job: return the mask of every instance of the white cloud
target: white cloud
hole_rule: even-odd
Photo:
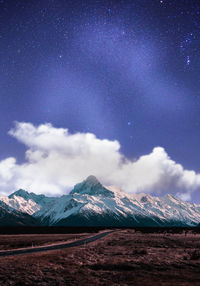
[[[0,161],[0,195],[7,195],[11,192],[16,189],[16,184],[15,186],[17,172],[19,167],[16,163],[16,159],[12,157],[7,158],[7,159]]]
[[[191,193],[187,192],[185,193],[177,193],[176,196],[182,200],[185,201],[190,201],[191,199]]]
[[[163,147],[157,147],[149,154],[142,156],[133,162],[120,153],[120,145],[118,141],[102,140],[97,138],[94,134],[88,133],[80,133],[70,134],[67,129],[53,127],[51,124],[46,124],[35,126],[30,123],[21,123],[17,122],[15,128],[8,133],[27,146],[26,157],[26,162],[22,164],[17,164],[15,158],[8,158],[0,162],[0,191],[2,194],[9,193],[16,189],[21,188],[38,193],[44,193],[54,195],[59,195],[68,192],[77,183],[81,181],[91,174],[95,175],[104,184],[114,184],[119,186],[127,192],[131,193],[140,192],[147,192],[161,195],[169,192],[175,194],[184,199],[189,199],[191,192],[200,187],[200,175],[192,171],[184,170],[183,166],[170,159]]]

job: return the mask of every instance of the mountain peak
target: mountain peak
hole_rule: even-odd
[[[52,198],[46,197],[46,196],[42,194],[38,195],[32,192],[30,192],[30,193],[22,189],[20,189],[16,191],[8,196],[9,199],[13,199],[16,195],[16,197],[21,197],[25,200],[27,201],[31,200],[37,204],[43,205],[47,203],[47,202],[52,200]]]
[[[72,194],[78,193],[80,194],[97,195],[103,195],[107,197],[109,196],[113,197],[114,195],[115,194],[111,191],[107,189],[99,182],[95,176],[91,175],[90,176],[86,178],[83,182],[80,183],[75,185],[73,190],[69,193]]]
[[[90,184],[100,184],[100,183],[95,176],[91,175],[87,177],[85,181],[86,182]]]
[[[29,198],[29,193],[26,191],[22,189],[20,189],[16,191],[8,196],[9,198],[13,198],[15,196],[19,196],[25,199],[25,200]]]

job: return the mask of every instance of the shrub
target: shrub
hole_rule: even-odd
[[[141,255],[147,255],[148,253],[147,249],[143,248],[141,249],[134,249],[132,253],[132,254]]]
[[[195,251],[190,251],[192,252],[188,253],[189,255],[189,259],[192,260],[196,260],[200,259],[200,251],[198,250],[193,250]]]

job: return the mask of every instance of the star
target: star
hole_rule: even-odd
[[[131,124],[131,122],[129,121],[127,123],[129,127]]]
[[[187,59],[186,64],[189,65],[190,65],[191,62],[190,57],[191,56],[187,56]]]

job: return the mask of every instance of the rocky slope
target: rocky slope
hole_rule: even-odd
[[[5,203],[2,201],[0,201],[0,226],[36,226],[40,225],[40,221],[38,220],[34,217],[26,213],[24,213],[13,208],[9,206]]]
[[[200,220],[200,206],[192,203],[184,202],[170,195],[163,197],[155,197],[145,194],[137,194],[131,195],[124,192],[116,187],[105,187],[93,176],[89,176],[86,180],[76,185],[70,193],[61,197],[53,198],[47,197],[43,195],[38,195],[21,190],[11,194],[8,198],[4,197],[0,197],[3,202],[19,211],[23,211],[35,217],[44,225],[71,226],[194,226],[199,224]]]

